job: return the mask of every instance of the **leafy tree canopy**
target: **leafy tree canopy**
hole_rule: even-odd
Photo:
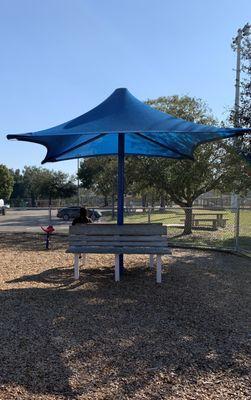
[[[107,203],[107,196],[114,196],[117,191],[116,189],[117,181],[117,157],[96,157],[94,158],[90,158],[81,163],[79,170],[78,177],[80,179],[82,186],[86,189],[91,189],[98,194],[104,196],[105,200],[105,206]]]
[[[146,105],[147,104],[161,111],[172,115],[178,118],[181,118],[191,122],[212,125],[217,123],[206,103],[201,99],[193,97],[187,96],[188,95],[182,96],[174,95],[172,96],[163,96],[156,99],[146,101]]]
[[[194,200],[200,195],[213,189],[217,189],[222,192],[228,191],[245,192],[250,188],[250,179],[247,174],[246,167],[234,150],[232,143],[229,141],[220,141],[202,145],[196,148],[194,155],[196,157],[194,162],[187,160],[178,161],[167,159],[150,159],[142,158],[143,167],[137,166],[133,171],[141,171],[138,175],[145,178],[146,184],[155,186],[158,189],[165,190],[173,202],[180,206],[185,208],[192,207]],[[193,122],[213,125],[217,124],[207,106],[202,100],[188,97],[170,96],[148,101],[148,103],[162,111]],[[187,215],[185,227],[185,233],[191,233],[191,218]],[[142,169],[145,169],[149,173],[142,175]],[[140,187],[143,184],[141,177]],[[135,177],[138,182],[139,178]]]
[[[22,173],[18,170],[12,171],[12,175],[14,179],[14,189],[12,197],[13,199],[28,198],[32,199],[33,206],[39,198],[48,199],[60,197],[69,197],[75,194],[77,190],[76,186],[73,181],[74,179],[69,177],[68,175],[60,171],[51,171],[45,168],[38,167],[32,166],[25,166]]]
[[[11,172],[5,165],[1,164],[0,165],[0,198],[7,200],[10,198],[13,188],[13,182],[14,184],[13,178]]]

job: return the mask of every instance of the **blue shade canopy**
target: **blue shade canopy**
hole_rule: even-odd
[[[250,131],[250,129],[232,128],[222,128],[198,124],[179,119],[148,106],[137,99],[125,87],[115,90],[104,102],[88,112],[72,120],[57,126],[41,131],[17,135],[8,135],[6,138],[37,143],[43,145],[47,148],[47,154],[42,163],[60,161],[75,158],[118,154],[118,134],[123,132],[125,144],[125,155],[141,155],[173,158],[178,159],[193,159],[193,152],[198,144],[234,136]]]

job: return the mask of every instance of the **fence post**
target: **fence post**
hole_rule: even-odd
[[[149,205],[148,210],[148,223],[151,223],[151,208]]]
[[[236,202],[235,219],[235,251],[239,251],[239,240],[240,222],[240,210],[239,197],[238,195]]]
[[[49,202],[48,213],[49,221],[49,225],[51,225],[52,213],[52,204],[51,193],[49,196]]]

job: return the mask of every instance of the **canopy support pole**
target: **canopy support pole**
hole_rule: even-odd
[[[124,160],[125,142],[125,138],[123,133],[119,133],[118,136],[118,201],[117,220],[117,224],[119,225],[123,225],[124,223]],[[123,254],[119,254],[119,263],[120,273],[122,274],[124,269],[123,260]]]

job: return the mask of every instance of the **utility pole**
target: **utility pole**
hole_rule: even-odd
[[[236,62],[236,69],[235,90],[234,123],[234,127],[240,127],[239,106],[240,108],[240,84],[241,62],[241,42],[244,36],[249,35],[251,26],[247,23],[243,28],[238,29],[237,35],[233,42],[233,46],[236,47],[236,55],[237,53]],[[236,209],[235,218],[235,250],[238,251],[239,249],[239,233],[240,211],[240,198],[239,194],[232,193],[232,203]],[[238,151],[238,137],[235,140],[235,145]]]
[[[235,109],[234,126],[238,128],[240,124],[239,117],[240,94],[240,84],[241,62],[241,42],[244,37],[249,35],[251,26],[247,23],[243,28],[238,29],[237,34],[233,41],[233,45],[236,49],[236,55],[237,53],[236,62],[236,67],[235,98]]]
[[[236,45],[236,55],[237,53],[236,62],[236,70],[235,89],[235,102],[234,125],[235,127],[239,127],[239,122],[240,124],[239,118],[239,114],[240,94],[240,76],[241,68],[240,64],[241,58],[241,45],[242,33],[242,29],[238,29],[238,33],[236,39],[235,37],[234,42]]]

